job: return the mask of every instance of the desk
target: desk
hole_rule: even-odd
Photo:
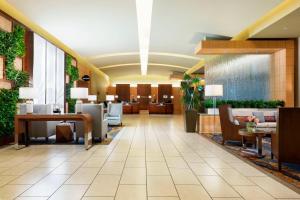
[[[87,150],[92,147],[92,119],[91,115],[87,114],[29,114],[25,115],[15,115],[14,123],[15,127],[15,148],[18,149],[25,148],[23,147],[28,146],[28,123],[32,121],[83,121],[84,125],[84,145],[86,150]],[[20,145],[19,142],[20,138],[18,137],[23,134],[24,135],[25,145]]]

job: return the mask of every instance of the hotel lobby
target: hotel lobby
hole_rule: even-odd
[[[300,200],[300,137],[299,133],[300,115],[300,44],[300,0],[185,0],[88,0],[0,0],[0,200],[192,200]]]

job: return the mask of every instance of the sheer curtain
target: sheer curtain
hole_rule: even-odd
[[[64,81],[65,73],[64,71],[65,67],[65,55],[63,51],[44,39],[38,35],[34,33],[34,50],[33,81],[33,87],[37,88],[38,96],[34,101],[35,104],[53,104],[57,105],[62,108],[64,107],[64,101],[65,79]]]

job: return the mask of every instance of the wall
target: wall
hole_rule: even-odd
[[[271,55],[263,54],[256,55],[226,55],[218,57],[212,61],[208,62],[205,68],[205,76],[207,85],[212,84],[222,84],[224,89],[223,99],[241,100],[260,99],[264,99],[266,100],[271,98],[270,81],[270,74],[272,63]]]
[[[109,82],[107,81],[106,77],[102,76],[97,75],[99,74],[91,73],[90,90],[90,94],[95,95],[97,95],[98,101],[105,101],[105,98],[108,86],[109,86]]]
[[[300,36],[298,39],[298,50],[297,48],[298,52],[296,53],[298,53],[297,57],[298,56],[297,62],[298,60],[298,64],[296,68],[297,69],[295,73],[297,78],[296,79],[297,82],[295,83],[295,87],[297,91],[296,90],[297,99],[296,97],[296,102],[295,102],[297,107],[299,107],[300,105],[300,64],[299,60],[300,56]]]
[[[179,87],[172,87],[172,94],[174,97],[173,101],[174,107],[174,114],[182,114],[183,109],[181,101],[182,93]],[[114,86],[108,86],[106,90],[106,94],[109,95],[116,95],[116,87]],[[137,87],[135,86],[131,86],[130,88],[130,92],[131,100],[134,95],[135,100],[137,96]],[[158,93],[158,88],[156,84],[155,86],[151,86],[151,95],[153,96],[155,95],[157,101]]]

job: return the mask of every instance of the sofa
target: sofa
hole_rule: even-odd
[[[277,109],[265,109],[245,108],[235,108],[233,109],[232,110],[232,114],[236,123],[243,124],[247,122],[249,116],[256,116],[256,118],[259,118],[259,123],[257,123],[257,127],[260,128],[268,128],[275,129],[277,125],[277,123],[276,123],[278,116],[277,118],[278,113]]]
[[[123,109],[123,104],[121,103],[109,103],[107,107],[107,112],[105,116],[106,120],[107,118],[108,125],[120,125],[122,126]]]
[[[56,121],[35,121],[30,123],[28,129],[30,138],[36,138],[43,137],[47,141],[50,136],[55,135],[56,131],[56,125],[60,122]],[[33,107],[33,113],[38,114],[52,114],[53,112],[53,105],[51,104],[34,104]],[[20,104],[19,113],[22,114],[26,114],[26,104]]]
[[[99,139],[100,141],[104,140],[108,131],[108,126],[107,119],[104,118],[104,104],[102,103],[100,104],[83,104],[82,107],[82,113],[90,114],[92,117],[92,135],[93,139]],[[76,139],[78,142],[78,138],[83,137],[84,137],[84,127],[83,122],[79,121],[77,121],[76,124]]]

